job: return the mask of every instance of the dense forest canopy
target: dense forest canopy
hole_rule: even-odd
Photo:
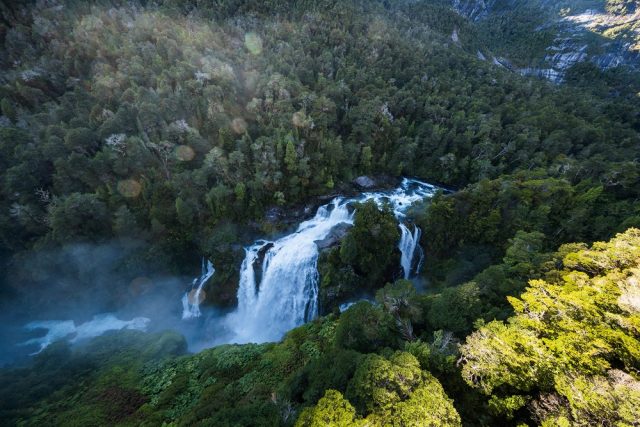
[[[0,3],[0,305],[8,319],[16,310],[68,310],[85,303],[104,311],[133,302],[156,282],[176,293],[176,281],[197,274],[200,256],[212,261],[217,272],[204,288],[203,304],[221,311],[235,307],[244,248],[259,236],[280,236],[332,196],[357,194],[354,178],[366,176],[389,185],[405,175],[438,185],[444,190],[407,210],[407,221],[421,229],[426,268],[411,281],[401,279],[398,222],[390,207],[370,202],[355,205],[354,224],[317,258],[319,318],[289,332],[280,343],[223,345],[190,355],[184,338],[174,332],[122,331],[76,345],[57,342],[23,365],[0,370],[0,418],[24,425],[148,425],[463,425],[635,425],[639,417],[638,276],[640,209],[640,76],[630,64],[603,70],[597,62],[581,61],[567,69],[562,85],[526,76],[500,64],[495,55],[505,56],[518,66],[532,66],[553,41],[552,26],[533,32],[551,15],[589,6],[622,18],[638,13],[636,1],[485,2],[494,9],[481,19],[464,13],[477,2],[386,0],[254,1],[242,0],[72,1],[41,0]],[[631,18],[616,32],[592,36],[624,39],[630,51],[637,49],[637,22]],[[341,304],[367,297],[341,313]]]

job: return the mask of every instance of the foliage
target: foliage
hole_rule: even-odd
[[[365,352],[382,348],[393,345],[397,339],[393,319],[390,315],[379,307],[374,306],[366,301],[361,301],[354,305],[342,315],[336,331],[336,344],[342,348]]]
[[[398,265],[398,255],[395,247],[400,237],[400,232],[390,206],[386,205],[379,209],[374,200],[370,200],[357,206],[353,226],[342,243],[340,250],[340,256],[343,263],[352,265],[356,273],[362,275],[370,286],[383,282],[389,274],[389,269]]]
[[[123,331],[100,337],[76,349],[71,349],[63,342],[55,343],[36,356],[30,366],[0,371],[0,415],[4,422],[11,424],[38,425],[93,425],[135,420],[137,411],[144,406],[147,398],[140,386],[144,366],[148,364],[156,365],[186,351],[185,339],[176,333],[146,334],[135,331]]]
[[[395,278],[398,274],[399,258],[400,254],[397,245],[400,235],[396,219],[389,205],[378,207],[375,201],[371,200],[361,203],[355,205],[354,223],[338,246],[324,251],[319,259],[318,268],[321,279],[319,300],[325,312],[347,298],[354,297],[376,290]]]
[[[366,419],[376,425],[382,425],[390,422],[394,425],[405,425],[416,426],[421,424],[449,426],[460,425],[460,419],[451,402],[447,398],[438,381],[429,374],[421,370],[418,360],[409,353],[401,352],[395,352],[388,359],[377,355],[369,355],[358,367],[348,390],[348,396],[355,402],[362,412],[372,414]]]
[[[636,0],[606,0],[606,7],[607,11],[618,14],[622,14],[631,13],[635,12],[640,7],[640,3]]]
[[[563,417],[572,425],[609,424],[631,425],[638,417],[636,400],[638,382],[634,375],[640,363],[637,296],[638,292],[638,261],[640,253],[640,230],[631,229],[608,242],[597,242],[590,248],[567,254],[563,262],[565,270],[556,281],[533,280],[520,298],[509,298],[516,314],[506,323],[492,322],[470,335],[461,349],[463,365],[462,373],[466,381],[488,394],[492,393],[504,402],[493,406],[511,412],[516,398],[522,400],[523,395],[535,400],[532,406],[534,414],[541,421]]]
[[[1,10],[7,30],[3,32],[0,145],[1,161],[0,241],[9,258],[20,251],[77,240],[94,241],[127,234],[146,243],[146,259],[163,258],[166,270],[192,275],[195,265],[179,258],[204,253],[215,258],[221,294],[208,293],[213,302],[232,306],[235,259],[212,251],[203,235],[214,234],[222,223],[259,226],[266,209],[274,205],[291,206],[344,185],[360,173],[411,175],[459,187],[489,178],[485,204],[472,203],[441,226],[451,229],[451,243],[446,243],[445,230],[434,232],[433,255],[451,256],[464,236],[487,245],[501,245],[530,219],[550,218],[552,233],[538,229],[559,242],[605,238],[620,218],[634,218],[626,227],[637,224],[637,166],[638,118],[630,112],[637,110],[638,98],[625,89],[624,79],[602,79],[596,89],[580,83],[560,89],[503,72],[475,57],[484,40],[480,30],[450,9],[448,2],[366,1],[333,2],[243,1],[209,3],[166,0],[151,4],[116,1],[34,5],[32,1],[13,4]],[[550,188],[519,199],[535,216],[501,228],[518,197],[493,197],[499,187],[514,180],[501,176],[524,170],[537,171]],[[602,184],[603,190],[595,200],[580,200],[578,196]],[[536,17],[513,30],[520,35],[530,34]],[[450,46],[452,30],[459,30],[461,46]],[[532,52],[530,40],[514,52]],[[368,271],[372,264],[362,260],[356,270]],[[445,213],[448,208],[440,202],[431,211]],[[235,242],[248,238],[239,230]],[[122,213],[130,211],[124,228]],[[438,229],[436,218],[429,229]]]
[[[296,427],[345,427],[358,425],[363,423],[356,422],[356,411],[347,400],[345,400],[341,393],[335,390],[327,390],[323,398],[319,400],[317,405],[311,408],[305,409],[301,414],[296,423]]]
[[[536,14],[540,3],[553,11],[590,1],[493,2],[498,13],[476,24],[453,12],[450,1],[325,0],[103,1],[4,1],[0,11],[0,296],[16,290],[34,294],[49,283],[22,261],[75,246],[117,241],[124,250],[113,268],[131,274],[147,267],[161,273],[194,275],[201,254],[212,260],[217,272],[205,291],[210,304],[234,306],[242,246],[264,231],[276,232],[288,225],[265,221],[265,211],[276,206],[285,211],[331,193],[349,194],[353,178],[363,174],[414,177],[455,187],[410,213],[422,230],[426,259],[422,293],[398,277],[398,226],[389,209],[370,202],[356,206],[354,225],[340,245],[323,252],[319,261],[321,305],[328,315],[289,332],[280,343],[221,346],[187,355],[184,339],[173,333],[147,334],[123,330],[78,347],[54,344],[27,365],[0,370],[0,419],[11,425],[294,425],[461,425],[517,425],[633,425],[639,418],[638,231],[633,229],[607,243],[585,244],[640,225],[640,117],[639,76],[621,69],[603,72],[587,62],[569,69],[563,87],[526,78],[479,59],[477,52],[508,54],[516,65],[534,65],[542,50],[553,42],[547,14]],[[612,13],[630,13],[638,2],[618,0],[605,2]],[[603,35],[622,41],[638,24],[633,21]],[[338,316],[337,304],[369,294],[377,303],[359,302]],[[120,281],[109,285],[110,304],[120,303],[126,293]],[[70,293],[86,293],[85,276]]]

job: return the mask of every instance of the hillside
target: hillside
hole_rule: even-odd
[[[0,414],[11,425],[195,425],[235,426],[404,425],[635,425],[640,362],[637,287],[640,216],[640,88],[637,1],[350,1],[226,0],[95,1],[27,0],[0,5],[0,348]]]
[[[640,3],[634,0],[622,0],[598,1],[588,0],[554,1],[538,0],[534,1],[452,0],[452,7],[459,13],[473,22],[485,40],[487,48],[495,54],[493,61],[521,74],[542,77],[558,83],[564,81],[568,70],[575,65],[585,62],[590,63],[602,70],[607,70],[622,67],[636,72],[640,66]],[[485,59],[490,54],[479,52]]]

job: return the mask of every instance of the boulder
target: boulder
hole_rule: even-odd
[[[364,190],[371,189],[377,186],[376,182],[370,177],[366,176],[362,176],[358,177],[353,181],[355,185]]]
[[[342,223],[335,226],[325,238],[320,240],[316,240],[315,242],[318,247],[320,251],[330,248],[340,243],[340,242],[346,235],[348,231],[352,226],[352,225],[346,223]]]
[[[278,207],[272,207],[268,209],[266,213],[265,218],[267,222],[274,223],[280,221],[285,217],[285,213],[283,208]]]

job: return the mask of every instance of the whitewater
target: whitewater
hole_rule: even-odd
[[[238,304],[235,310],[216,319],[216,337],[211,340],[207,339],[206,346],[230,343],[266,342],[279,340],[288,331],[318,316],[319,275],[317,265],[320,252],[317,242],[327,238],[335,227],[341,224],[354,225],[355,203],[373,200],[380,206],[388,204],[396,217],[402,235],[398,245],[401,255],[401,266],[404,279],[410,279],[418,273],[423,262],[424,255],[419,243],[421,236],[420,228],[406,220],[407,211],[416,202],[432,197],[439,188],[417,180],[404,178],[398,188],[385,191],[365,192],[354,198],[337,197],[319,208],[314,217],[301,223],[294,232],[272,241],[260,239],[245,248],[245,257],[240,266],[240,276],[237,294]],[[115,313],[103,313],[95,316],[91,321],[78,325],[70,320],[37,321],[25,325],[26,330],[45,330],[45,335],[27,340],[21,345],[34,346],[40,352],[54,341],[65,340],[74,343],[115,330],[126,329],[146,330],[154,321],[144,316],[122,321]],[[200,305],[203,300],[206,286],[215,273],[214,264],[203,258],[201,275],[194,280],[190,288],[181,298],[183,324],[177,328],[183,332],[202,327]],[[341,307],[347,308],[349,304],[344,303]]]
[[[417,180],[404,178],[399,187],[390,191],[366,192],[355,198],[336,198],[318,209],[314,217],[300,224],[296,231],[275,241],[260,240],[245,249],[245,258],[241,266],[238,294],[238,307],[223,320],[229,334],[218,342],[239,343],[277,341],[288,331],[318,316],[318,294],[319,276],[317,268],[319,253],[317,242],[327,237],[333,228],[341,224],[354,224],[354,203],[373,200],[380,206],[388,202],[398,222],[402,236],[398,246],[401,253],[401,262],[404,278],[408,279],[418,272],[424,256],[419,246],[421,231],[416,225],[411,230],[404,220],[408,209],[416,202],[432,197],[437,192],[437,187]],[[261,254],[263,259],[259,262]]]

